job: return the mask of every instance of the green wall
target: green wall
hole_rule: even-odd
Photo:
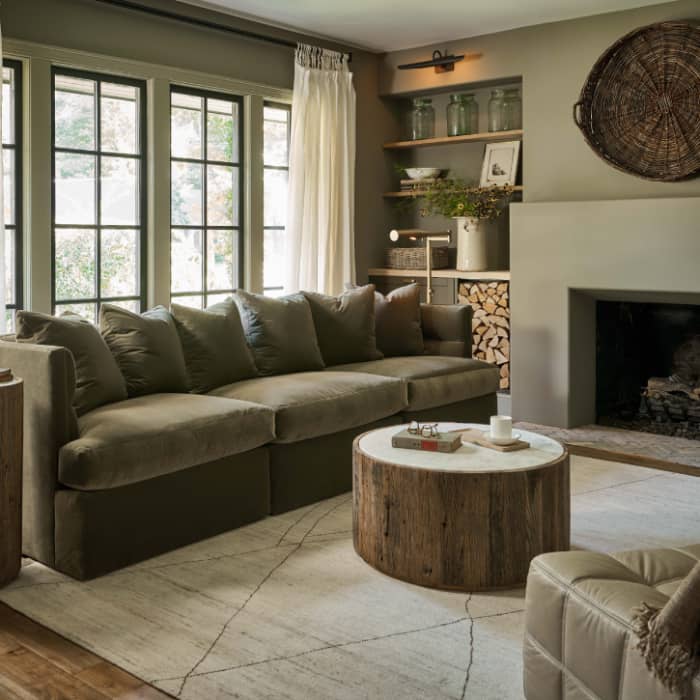
[[[649,182],[617,171],[598,158],[586,144],[572,117],[572,108],[591,68],[600,55],[622,36],[640,26],[667,20],[700,20],[700,3],[696,0],[681,1],[572,20],[541,25],[387,54],[383,60],[380,91],[386,96],[440,89],[448,90],[457,85],[523,76],[523,167],[524,201],[533,202],[692,196],[700,195],[700,179],[671,184]],[[398,71],[397,64],[429,58],[434,49],[447,50],[457,53],[482,53],[481,59],[458,62],[453,73],[436,74],[432,69]]]

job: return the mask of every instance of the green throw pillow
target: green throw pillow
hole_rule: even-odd
[[[239,309],[247,341],[252,350],[256,366],[260,374],[265,376],[270,375],[324,369],[324,364],[316,336],[312,314],[308,301],[303,294],[299,293],[279,298],[274,298],[237,290],[233,297]]]
[[[203,310],[171,303],[171,311],[183,349],[190,391],[197,393],[205,393],[215,388],[258,375],[249,347],[246,342],[237,305],[231,298]]]
[[[420,355],[424,353],[424,344],[421,320],[420,297],[420,287],[416,284],[410,284],[394,290],[386,296],[377,292],[375,296],[375,324],[377,348],[386,356]]]
[[[380,359],[382,355],[377,349],[375,333],[375,288],[373,284],[350,289],[337,297],[329,296],[314,292],[303,292],[310,305],[317,337],[323,359],[327,366]]]
[[[102,405],[127,399],[127,392],[124,379],[114,358],[96,326],[89,321],[77,315],[66,313],[60,317],[56,317],[29,311],[18,311],[16,315],[16,337],[19,342],[66,347],[73,355],[76,373],[76,386],[73,404],[77,415],[82,415]]]
[[[138,314],[112,304],[104,303],[100,309],[100,329],[126,381],[127,391],[130,397],[162,392],[187,392],[187,381],[184,357],[178,334],[171,315],[164,307],[158,306],[142,314]]]

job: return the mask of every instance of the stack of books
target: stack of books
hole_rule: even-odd
[[[440,433],[434,436],[428,436],[424,437],[419,434],[411,433],[406,428],[398,433],[392,436],[392,447],[396,448],[413,449],[425,451],[451,453],[458,449],[462,444],[461,437],[461,431],[455,432]]]

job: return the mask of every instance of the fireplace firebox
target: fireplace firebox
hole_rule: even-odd
[[[596,301],[596,416],[599,424],[700,440],[700,306],[681,304]]]

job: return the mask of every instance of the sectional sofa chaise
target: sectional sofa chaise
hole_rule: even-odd
[[[485,421],[495,410],[499,375],[496,367],[471,359],[471,310],[469,306],[420,306],[423,353],[336,365],[326,362],[321,369],[251,377],[215,387],[205,393],[167,391],[131,396],[76,414],[76,360],[65,346],[19,341],[8,335],[0,343],[0,363],[25,380],[23,523],[23,553],[77,579],[90,578],[273,514],[283,512],[350,490],[353,437],[371,428],[413,420]]]

